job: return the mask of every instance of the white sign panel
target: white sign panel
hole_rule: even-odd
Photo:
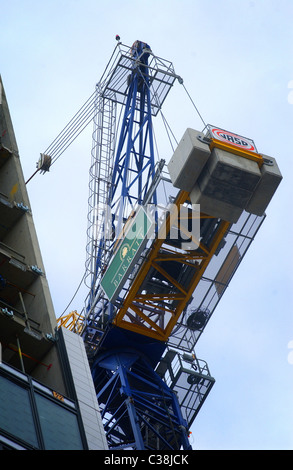
[[[219,128],[208,124],[209,131],[210,133],[210,137],[223,142],[227,143],[243,150],[246,150],[252,152],[258,153],[255,146],[254,141],[250,139]]]

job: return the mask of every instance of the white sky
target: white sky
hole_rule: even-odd
[[[0,0],[1,21],[0,38],[1,44],[0,69],[12,117],[25,177],[31,177],[38,158],[92,93],[104,70],[116,43],[114,35],[119,34],[124,44],[130,45],[137,39],[147,42],[156,54],[171,61],[201,113],[205,121],[253,139],[261,152],[276,158],[284,178],[267,211],[267,218],[216,310],[198,344],[196,351],[198,357],[207,361],[216,383],[192,428],[193,449],[293,449],[293,362],[289,353],[293,350],[292,282],[292,219],[290,206],[292,190],[292,167],[291,144],[293,128],[293,0],[151,0],[147,2],[83,0]],[[56,163],[49,174],[36,176],[27,186],[46,271],[57,316],[61,314],[72,297],[84,273],[88,184],[91,143],[91,125]],[[182,87],[177,82],[164,104],[163,111],[178,141],[187,127],[202,130],[202,124]],[[70,308],[79,310],[83,305],[84,289],[75,299]],[[171,150],[164,147],[160,158],[171,159]]]

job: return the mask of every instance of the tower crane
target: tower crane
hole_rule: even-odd
[[[117,45],[93,95],[41,157],[36,170],[45,172],[88,122],[94,121],[92,157],[90,170],[87,255],[85,281],[89,289],[83,310],[69,326],[83,337],[91,369],[108,444],[110,449],[167,450],[191,449],[188,431],[215,382],[205,361],[198,359],[194,352],[195,346],[229,283],[265,218],[265,210],[282,178],[275,159],[259,153],[252,139],[207,124],[202,131],[187,129],[168,164],[155,158],[154,118],[161,113],[162,105],[175,82],[184,83],[176,73],[172,63],[155,55],[148,44],[137,40],[131,47],[124,45],[117,36]],[[61,326],[67,324],[64,315],[58,321]]]

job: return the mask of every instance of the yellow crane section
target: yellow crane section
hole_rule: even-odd
[[[193,240],[199,247],[194,250],[179,250],[172,246],[172,240],[168,237],[172,227],[177,226],[179,230],[182,223],[179,207],[189,203],[189,193],[180,190],[171,211],[168,215],[157,236],[146,259],[137,274],[124,300],[122,308],[117,313],[113,322],[115,325],[161,341],[167,341],[182,312],[185,308],[210,261],[229,227],[229,222],[221,221],[218,225],[209,246],[205,246],[198,240]],[[159,276],[161,280],[165,278],[167,287],[166,292],[152,293],[144,290],[144,281],[150,277],[151,272],[153,277]],[[178,265],[178,271],[184,266],[188,271],[188,282],[182,282],[172,276],[172,270],[167,270],[169,266],[175,267],[174,263]],[[205,214],[190,210],[189,217],[211,218]]]

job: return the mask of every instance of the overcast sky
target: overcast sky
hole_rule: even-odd
[[[147,42],[155,54],[171,61],[205,121],[253,139],[259,151],[276,158],[284,178],[267,211],[267,218],[216,310],[197,346],[196,355],[207,361],[216,383],[192,428],[192,444],[194,449],[293,449],[293,358],[292,269],[292,211],[293,57],[293,0],[151,0],[147,2],[83,0],[0,0],[1,22],[0,37],[1,45],[0,68],[13,122],[26,180],[33,174],[40,153],[44,151],[92,93],[104,70],[116,44],[115,35],[120,34],[122,42],[130,46],[136,39]],[[62,313],[71,299],[84,273],[88,187],[92,129],[90,125],[53,166],[49,174],[35,176],[27,186],[44,262],[57,317]],[[188,126],[202,130],[202,123],[182,86],[176,82],[164,105],[163,111],[178,141]],[[82,309],[85,292],[83,287],[68,310]],[[164,146],[160,158],[171,159],[171,149]]]

